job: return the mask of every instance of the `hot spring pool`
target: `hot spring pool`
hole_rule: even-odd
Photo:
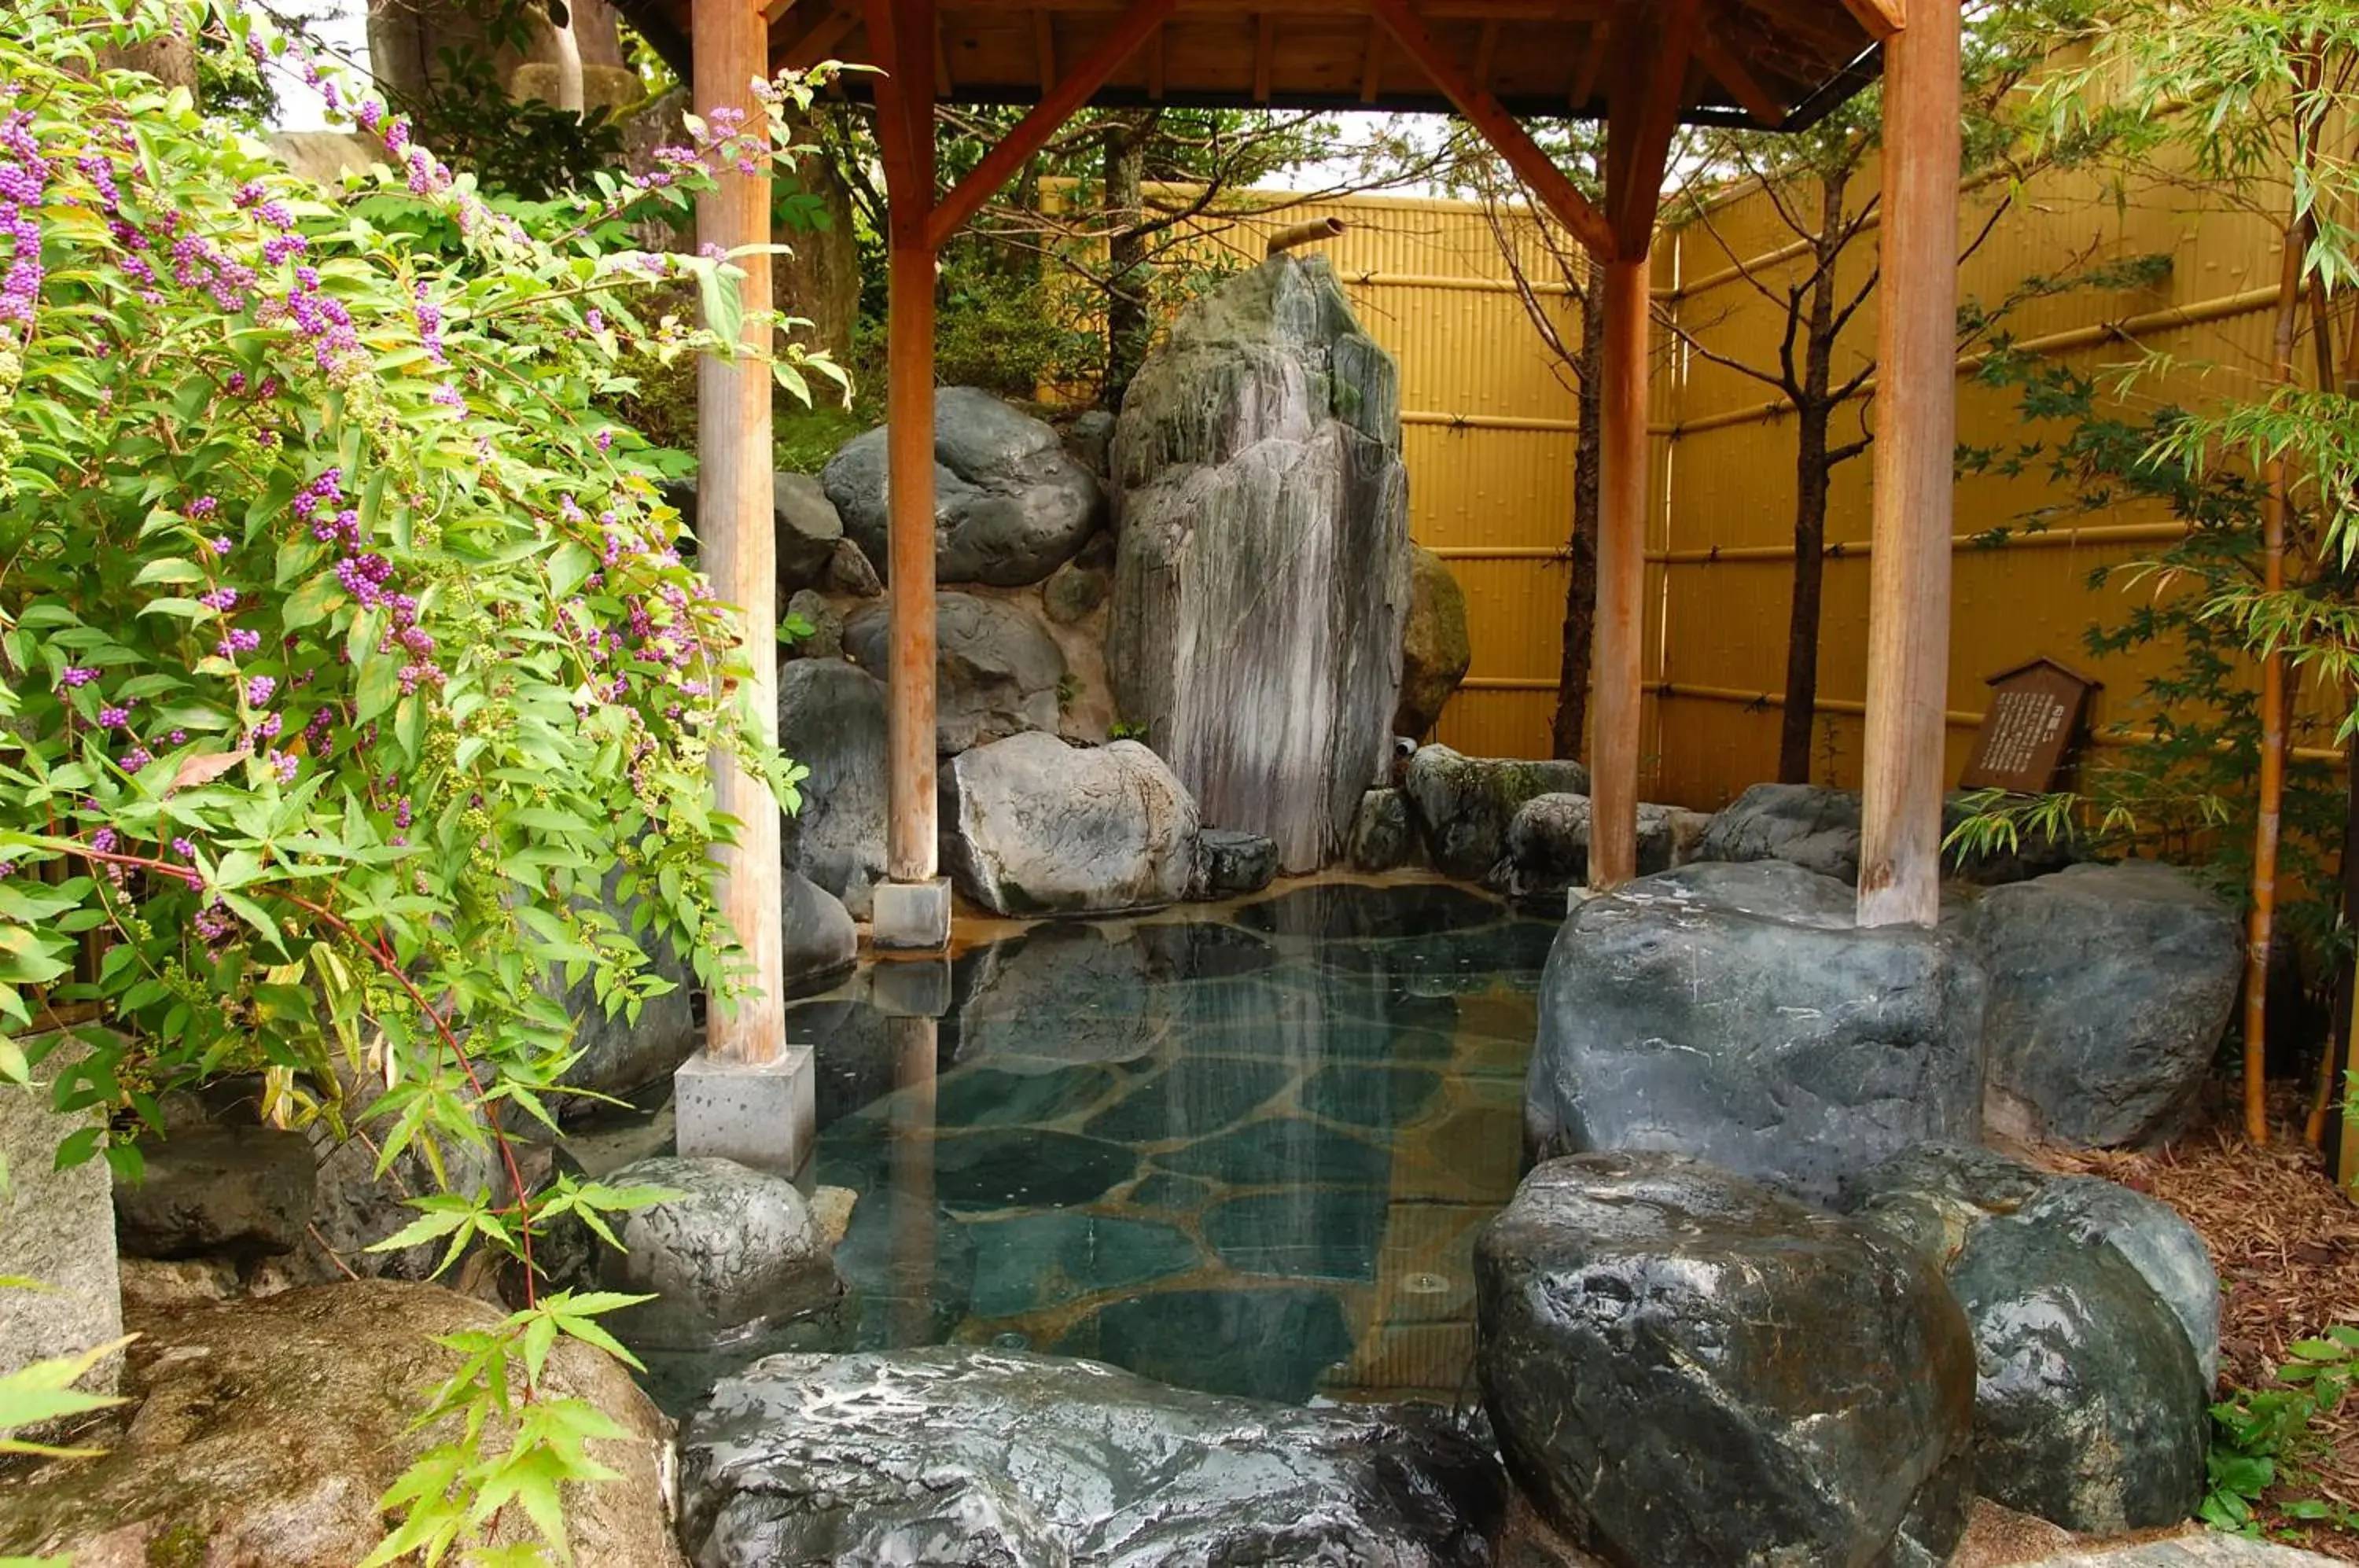
[[[1272,1399],[1457,1399],[1465,1386],[1473,1349],[1473,1235],[1513,1194],[1520,1168],[1522,1079],[1534,1036],[1538,975],[1557,927],[1452,884],[1397,882],[1302,884],[1259,898],[1132,919],[1039,924],[954,959],[948,1012],[938,1019],[890,1017],[876,1002],[895,987],[868,975],[789,1009],[789,1038],[817,1056],[819,1137],[811,1180],[859,1194],[836,1262],[850,1290],[837,1313],[657,1375],[655,1392],[703,1385],[726,1362],[784,1348],[838,1349],[984,1342],[1098,1358],[1182,1387]]]

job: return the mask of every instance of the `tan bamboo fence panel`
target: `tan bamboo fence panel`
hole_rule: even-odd
[[[1658,552],[1667,579],[1665,627],[1648,670],[1658,691],[1658,793],[1682,804],[1713,807],[1776,771],[1793,563],[1794,423],[1770,389],[1694,352],[1672,351],[1671,472]],[[2171,354],[2182,366],[2130,394],[2134,410],[2220,396],[2266,369],[2267,314],[2276,301],[2277,239],[2264,221],[2194,206],[2183,187],[2115,192],[2086,176],[2038,178],[2003,211],[1962,269],[1962,297],[1992,304],[2034,276],[2058,276],[2089,262],[2168,255],[2171,270],[2153,285],[2121,290],[2078,289],[2024,303],[2006,321],[2016,344],[2094,375],[2152,350]],[[1949,697],[1951,777],[1962,768],[1985,702],[1985,677],[2039,653],[2058,658],[2104,681],[2096,723],[2134,722],[2141,681],[2167,661],[2164,648],[2093,660],[2082,639],[2093,621],[2119,622],[2154,583],[2088,586],[2093,568],[2148,559],[2179,533],[2162,513],[2124,506],[2095,515],[2058,516],[2049,532],[2024,531],[2028,514],[2070,499],[2041,460],[2016,477],[1966,476],[1959,488]],[[1796,267],[1773,259],[1794,236],[1756,193],[1672,234],[1657,279],[1670,310],[1701,343],[1750,363],[1768,363],[1784,319],[1730,259],[1776,285]],[[1865,671],[1871,456],[1838,468],[1830,506],[1813,779],[1856,786]],[[2038,434],[2022,427],[2016,394],[1976,382],[1973,349],[1961,355],[1959,439],[1962,446],[2011,448]],[[1873,304],[1850,323],[1837,356],[1841,377],[1875,342]],[[1963,193],[1965,234],[1981,233],[2004,190],[1990,184]],[[1872,398],[1837,414],[1838,441],[1874,420]],[[1874,263],[1871,235],[1845,258],[1846,283]]]
[[[1545,757],[1556,697],[1576,434],[1574,389],[1533,331],[1484,210],[1472,201],[1368,196],[1284,206],[1206,236],[1241,263],[1259,259],[1264,233],[1332,213],[1350,227],[1322,245],[1366,327],[1399,361],[1412,537],[1445,558],[1467,594],[1473,666],[1435,737],[1473,754]],[[1794,421],[1770,388],[1682,347],[1666,332],[1655,343],[1645,789],[1650,798],[1709,809],[1776,773],[1792,573]],[[2166,254],[2173,266],[2158,283],[2125,290],[2075,289],[2024,304],[2006,322],[2019,345],[2093,373],[2157,349],[2181,362],[2167,381],[2136,393],[2140,407],[2221,395],[2262,372],[2277,266],[2275,235],[2264,220],[2196,203],[2183,186],[2123,192],[2079,176],[2038,178],[2017,195],[1962,267],[1962,296],[1986,303],[2082,263]],[[2026,515],[2063,499],[2042,462],[2015,478],[1969,477],[1961,484],[1950,692],[1952,777],[1963,765],[1991,673],[2043,653],[2100,678],[2097,723],[2136,722],[2136,692],[2163,653],[2092,660],[2082,640],[2093,622],[2119,620],[2151,586],[2089,588],[2093,568],[2146,559],[2174,535],[2167,517],[2125,506],[2025,532]],[[1792,272],[1792,234],[1756,193],[1658,239],[1657,302],[1714,351],[1767,365],[1784,320],[1731,261],[1774,286]],[[1830,506],[1814,780],[1856,786],[1864,671],[1871,456],[1838,468]],[[1974,382],[1971,350],[1961,361],[1960,441],[2008,446],[2025,440],[2014,397]],[[1527,274],[1574,338],[1578,314],[1537,245],[1524,245]],[[1873,303],[1850,323],[1837,358],[1839,377],[1875,343]],[[1966,234],[1979,234],[2004,189],[1988,184],[1963,192]],[[1872,394],[1837,414],[1838,440],[1875,419]],[[1854,244],[1846,275],[1874,265],[1873,235]],[[2311,694],[2312,735],[2332,735],[2329,704]]]

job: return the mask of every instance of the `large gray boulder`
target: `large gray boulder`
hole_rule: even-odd
[[[144,1170],[136,1181],[118,1181],[114,1187],[115,1230],[122,1250],[134,1257],[166,1259],[213,1256],[246,1259],[293,1253],[302,1241],[314,1201],[316,1162],[304,1135],[261,1126],[198,1124],[168,1127],[167,1137],[143,1143]]]
[[[788,871],[785,875],[782,891],[783,919],[783,975],[788,989],[809,992],[850,971],[856,962],[858,946],[857,926],[841,900],[798,872]]]
[[[624,1214],[615,1226],[623,1249],[599,1248],[595,1263],[603,1288],[657,1298],[621,1310],[604,1322],[627,1345],[653,1349],[700,1349],[748,1324],[810,1312],[832,1301],[842,1290],[826,1242],[794,1181],[722,1159],[661,1157],[642,1160],[610,1172],[604,1183],[614,1188],[649,1187],[669,1190],[673,1197]]]
[[[1788,1564],[1941,1564],[1963,1531],[1973,1497],[1973,1359],[1966,1325],[1936,1269],[1874,1227],[1830,1215],[1738,1177],[1666,1154],[1612,1154],[1547,1162],[1535,1169],[1475,1247],[1479,1367],[1486,1406],[1510,1470],[1541,1514],[1579,1545],[1613,1562],[1658,1568],[1783,1568]]]
[[[810,769],[801,787],[801,808],[783,823],[783,854],[787,865],[840,899],[855,919],[869,915],[873,886],[885,876],[887,775],[886,692],[885,684],[851,664],[813,659],[783,665],[778,675],[778,743],[785,755]]]
[[[379,1500],[411,1465],[455,1434],[451,1424],[418,1422],[424,1393],[459,1374],[466,1357],[452,1337],[500,1334],[503,1311],[439,1286],[374,1280],[333,1283],[218,1305],[133,1313],[130,1357],[137,1405],[99,1457],[68,1460],[11,1475],[0,1517],[0,1559],[80,1563],[85,1568],[194,1564],[266,1564],[270,1568],[352,1568],[380,1546],[389,1524]],[[606,1480],[562,1486],[563,1520],[575,1562],[620,1568],[686,1568],[669,1519],[669,1425],[619,1362],[588,1344],[560,1336],[548,1349],[540,1387],[549,1397],[581,1400],[613,1421],[614,1434],[588,1440],[586,1457],[613,1473]],[[484,1544],[521,1556],[538,1537],[521,1508],[502,1508]],[[495,1421],[484,1437],[493,1453],[506,1448],[508,1423]]]
[[[1753,786],[1714,816],[1695,850],[1698,860],[1740,862],[1777,859],[1852,884],[1858,880],[1862,804],[1858,793],[1804,784],[1763,783]]]
[[[1909,927],[1856,928],[1851,888],[1780,861],[1738,865],[1698,865],[1636,880],[1578,906],[1563,923],[1548,961],[1526,1094],[1527,1137],[1538,1156],[1613,1149],[1684,1153],[1823,1202],[1897,1152],[1927,1138],[1973,1139],[1981,1124],[1983,974],[1954,934]]]
[[[1488,879],[1513,898],[1527,898],[1582,885],[1587,877],[1592,832],[1592,798],[1578,793],[1549,793],[1533,797],[1518,808],[1507,827],[1502,856]],[[1650,802],[1636,806],[1636,869],[1641,876],[1659,873],[1680,864],[1682,841],[1692,843],[1698,814]]]
[[[2084,865],[1985,892],[1967,924],[1992,982],[1986,1021],[1992,1123],[2017,1136],[2099,1146],[2146,1142],[2175,1130],[2201,1086],[2226,1028],[2242,975],[2243,943],[2234,914],[2182,872],[2154,862]]]
[[[1948,1274],[1973,1321],[1982,1360],[1977,1401],[1986,1407],[1980,1480],[1984,1494],[2076,1530],[2116,1530],[2182,1517],[2202,1474],[2201,1433],[2218,1368],[2222,1295],[2213,1261],[2198,1232],[2169,1204],[2111,1181],[2045,1172],[1983,1148],[1928,1143],[1897,1157],[1862,1181],[1857,1216],[1891,1233]],[[2186,1355],[2161,1342],[2177,1336]]]
[[[1026,916],[1159,908],[1185,898],[1196,858],[1197,805],[1159,757],[1136,741],[1117,741],[1103,747],[1072,747],[1054,735],[1032,731],[960,754],[942,775],[948,800],[943,823],[945,857],[962,892],[995,913]]]
[[[1439,744],[1419,747],[1409,758],[1402,788],[1435,866],[1450,876],[1472,881],[1489,877],[1506,852],[1507,830],[1519,810],[1542,794],[1587,794],[1589,770],[1577,761],[1471,757]]]
[[[837,510],[816,478],[803,474],[779,473],[773,475],[774,559],[777,596],[781,604],[801,589],[822,589],[832,592],[862,593],[861,577],[868,578],[867,593],[875,591],[873,575],[863,561],[846,570],[845,551],[857,558],[860,550],[847,542]],[[699,487],[693,480],[666,481],[662,487],[665,499],[677,507],[690,533],[699,527]]]
[[[1067,677],[1066,659],[1045,627],[1019,604],[952,592],[940,594],[937,602],[937,750],[945,757],[1027,730],[1056,731],[1060,713],[1060,690]],[[843,646],[853,659],[879,681],[890,679],[890,612],[882,604],[855,612],[844,622]]]
[[[1409,605],[1404,629],[1402,681],[1393,727],[1397,734],[1418,738],[1431,729],[1468,671],[1472,662],[1464,592],[1438,553],[1413,544],[1409,549],[1410,572]]]
[[[1778,858],[1848,882],[1857,882],[1864,805],[1858,792],[1805,784],[1767,783],[1755,785],[1710,820],[1692,856],[1700,860],[1743,861]],[[1944,851],[1944,874],[1958,881],[1987,885],[2009,883],[2059,869],[2074,860],[2072,845],[2027,833],[2016,849],[1980,854]],[[1957,794],[1944,800],[1943,838],[1968,816],[1968,795]]]
[[[1905,1152],[1869,1174],[1858,1187],[1857,1214],[1900,1236],[1946,1270],[1953,1266],[1972,1234],[1982,1225],[2001,1220],[2058,1230],[2081,1247],[2110,1248],[2137,1272],[2184,1333],[2207,1389],[2217,1377],[2222,1292],[2214,1263],[2199,1232],[2169,1204],[2121,1185],[2096,1178],[2051,1174],[1983,1147],[1929,1142]]]
[[[321,1122],[306,1130],[316,1158],[313,1205],[301,1258],[308,1278],[328,1279],[354,1276],[419,1283],[435,1278],[448,1246],[438,1239],[395,1250],[377,1250],[378,1245],[412,1224],[419,1217],[414,1201],[444,1192],[506,1192],[506,1176],[491,1147],[451,1137],[440,1138],[435,1160],[415,1140],[380,1171],[377,1158],[386,1128],[383,1124],[365,1125],[341,1140]],[[346,1094],[366,1103],[368,1085],[347,1082]]]
[[[1066,452],[1054,430],[979,388],[949,387],[935,397],[935,523],[937,575],[940,582],[1019,586],[1040,582],[1077,551],[1105,517],[1104,498],[1095,475]],[[820,482],[840,514],[845,534],[859,546],[881,578],[889,577],[886,428],[881,426],[852,440],[826,464]]]
[[[827,583],[843,532],[838,511],[817,479],[805,474],[781,473],[773,475],[774,520],[776,574],[781,603],[797,591]]]
[[[1347,839],[1345,858],[1352,868],[1364,872],[1395,870],[1416,860],[1420,844],[1404,791],[1389,786],[1366,789],[1354,814]]]
[[[2077,1531],[2107,1534],[2180,1522],[2201,1503],[2204,1488],[2209,1395],[2182,1333],[2133,1267],[2110,1248],[2086,1247],[2064,1232],[2031,1225],[1990,1225],[1976,1229],[1950,1271],[1950,1282],[1973,1327],[1982,1375],[1976,1399],[1977,1486],[1994,1500]]]
[[[1191,302],[1128,389],[1112,453],[1120,534],[1108,637],[1108,665],[1117,709],[1170,764],[1212,821],[1273,839],[1284,873],[1308,872],[1336,857],[1364,790],[1384,772],[1399,690],[1403,626],[1408,601],[1406,472],[1401,462],[1395,365],[1359,328],[1323,259],[1279,256]]]
[[[1277,872],[1275,844],[1263,835],[1206,828],[1199,833],[1195,869],[1190,884],[1189,897],[1200,899],[1216,899],[1255,893],[1268,886]]]
[[[681,1532],[696,1563],[716,1565],[899,1563],[1062,1568],[1159,1568],[1168,1564],[1356,1563],[1375,1568],[1486,1568],[1506,1492],[1496,1464],[1438,1416],[1413,1407],[1299,1408],[1175,1388],[1097,1363],[962,1345],[831,1356],[772,1356],[722,1381],[682,1421]]]

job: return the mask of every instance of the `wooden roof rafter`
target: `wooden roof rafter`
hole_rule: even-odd
[[[1404,49],[1451,101],[1461,114],[1478,129],[1547,208],[1588,250],[1601,257],[1613,256],[1615,244],[1607,220],[1488,91],[1462,71],[1406,0],[1372,0],[1377,16]]]
[[[807,71],[827,58],[832,50],[863,23],[860,14],[847,4],[825,5],[820,0],[801,0],[789,14],[789,21],[802,23],[782,44],[775,28],[772,34],[772,70]]]
[[[1050,138],[1116,70],[1157,33],[1170,16],[1178,0],[1134,0],[1114,32],[1043,95],[1040,101],[953,188],[936,201],[925,223],[928,246],[938,249],[982,208]]]

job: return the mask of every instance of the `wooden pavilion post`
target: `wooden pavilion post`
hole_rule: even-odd
[[[719,599],[740,609],[747,670],[745,700],[767,739],[776,739],[776,576],[772,499],[771,369],[764,358],[704,355],[698,367],[698,555]],[[753,989],[733,1007],[712,1009],[707,1047],[715,1057],[746,1062],[767,1062],[784,1049],[781,815],[766,784],[723,758],[715,765],[717,807],[740,822],[737,844],[722,849],[721,910],[753,967]],[[758,9],[739,0],[694,0],[692,38],[699,109],[736,108],[756,132],[767,119],[750,85],[767,75],[767,32]],[[724,161],[712,189],[698,199],[696,217],[699,243],[732,251],[769,243],[770,180],[766,169],[748,176]],[[752,252],[737,257],[748,347],[764,347],[770,328],[753,320],[771,308],[771,260],[766,253]]]
[[[766,783],[722,759],[716,764],[716,806],[738,821],[737,843],[722,850],[721,914],[733,929],[750,964],[751,987],[732,1007],[711,1009],[706,1050],[679,1067],[674,1084],[678,1152],[685,1157],[719,1157],[790,1176],[800,1171],[815,1138],[815,1073],[809,1047],[787,1047],[784,1028],[782,818]],[[766,354],[706,357],[699,364],[699,559],[719,598],[738,609],[747,671],[743,696],[764,735],[776,739],[776,577],[772,494],[771,366]],[[713,190],[698,199],[697,223],[700,243],[736,253],[748,348],[767,347],[772,289],[770,239],[770,183],[765,166],[747,175],[725,161]],[[757,135],[768,120],[751,86],[767,74],[767,38],[760,10],[742,0],[693,0],[693,67],[701,109],[736,108]]]
[[[869,35],[884,75],[877,80],[878,129],[888,207],[887,457],[889,639],[886,882],[877,887],[872,940],[881,948],[936,952],[949,943],[949,890],[938,875],[934,395],[936,248],[928,233],[936,204],[933,119],[934,0],[866,0]]]
[[[1951,593],[1955,407],[1954,383],[1961,27],[1961,0],[1911,0],[1907,26],[1886,42],[1879,344],[1879,425],[1875,454],[1870,630],[1867,668],[1858,920],[1863,926],[1912,923],[1930,927],[1938,919]]]
[[[1590,750],[1592,803],[1589,887],[1608,891],[1636,875],[1636,815],[1642,726],[1644,591],[1649,468],[1647,445],[1649,301],[1651,239],[1690,60],[1701,36],[1700,0],[1667,0],[1648,25],[1635,16],[1616,25],[1617,66],[1609,96],[1606,212],[1614,248],[1605,271],[1602,475]]]
[[[1591,762],[1592,817],[1588,879],[1593,889],[1609,890],[1636,875],[1636,814],[1641,714],[1644,551],[1648,486],[1647,436],[1650,251],[1642,246],[1634,258],[1608,260],[1603,270],[1605,289],[1601,495],[1593,640]]]

